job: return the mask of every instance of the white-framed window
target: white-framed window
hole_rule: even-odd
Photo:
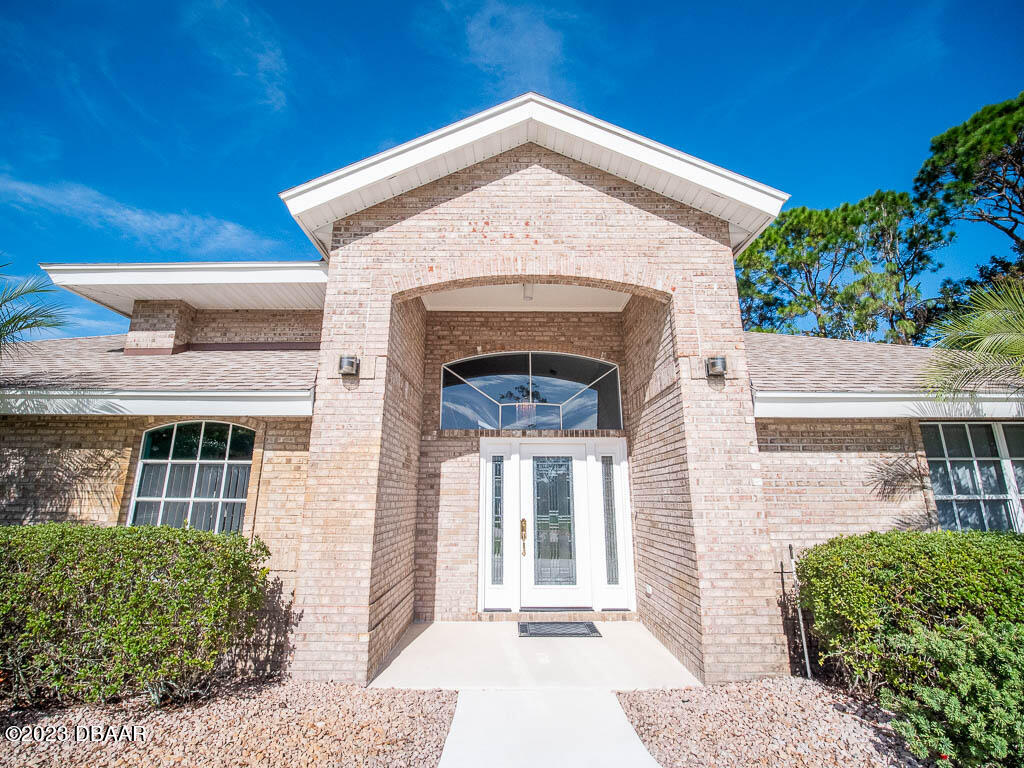
[[[934,423],[921,423],[921,427],[940,527],[946,530],[1002,530],[1021,531],[1021,497],[1024,492],[1024,424],[964,422]]]
[[[617,364],[577,355],[542,352],[507,352],[481,355],[442,364],[440,429],[489,430],[543,430],[622,429],[619,371]]]
[[[178,528],[186,527],[215,532],[239,532],[242,527],[248,490],[255,439],[255,430],[237,425],[214,421],[188,421],[162,426],[147,431],[143,437],[130,518],[130,525],[165,525]]]

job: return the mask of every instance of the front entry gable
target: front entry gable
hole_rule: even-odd
[[[520,267],[533,260],[569,255],[608,259],[611,264],[677,251],[684,243],[691,252],[709,248],[730,250],[730,226],[724,220],[536,144],[527,143],[335,221],[326,236],[329,254],[345,247],[349,259],[375,250],[378,258],[398,259],[411,265],[422,262],[439,271],[448,262],[466,257],[517,259]],[[492,263],[488,275],[501,274],[501,268]]]
[[[283,192],[281,196],[295,220],[324,256],[329,255],[332,224],[353,214],[530,142],[601,170],[726,221],[729,225],[729,244],[737,254],[772,222],[789,195],[535,94],[529,93],[454,124]]]

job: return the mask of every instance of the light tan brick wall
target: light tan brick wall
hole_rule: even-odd
[[[440,376],[443,363],[478,354],[523,350],[562,352],[597,358],[621,364],[624,358],[620,313],[498,312],[428,312],[427,319],[423,398],[423,415],[416,542],[417,579],[416,617],[421,620],[465,620],[477,618],[479,502],[479,439],[482,434],[440,430]]]
[[[636,568],[637,612],[642,621],[694,674],[703,675],[700,593],[694,528],[687,473],[687,451],[684,430],[683,401],[669,304],[642,297],[633,297],[622,312],[627,362],[624,370],[623,403],[629,437],[632,518]]]
[[[372,628],[369,601],[382,446],[392,303],[448,287],[507,282],[564,282],[617,289],[665,301],[670,306],[678,370],[687,375],[706,354],[728,354],[738,375],[722,383],[681,376],[678,383],[684,405],[683,438],[687,447],[687,473],[701,601],[701,623],[705,678],[717,680],[783,672],[786,666],[766,522],[760,495],[760,473],[727,224],[721,220],[529,143],[334,223],[302,539],[300,592],[304,613],[293,670],[299,675],[363,681],[376,670],[368,649]],[[347,381],[324,374],[335,369],[339,353],[360,354],[366,367],[358,380]]]
[[[319,344],[324,314],[320,311],[272,310],[196,310],[191,335],[191,343],[195,345],[216,344],[305,344],[312,345]]]
[[[132,492],[128,480],[133,451],[132,441],[135,436],[142,439],[135,420],[122,417],[86,416],[0,416],[0,525],[76,521],[113,526],[118,522],[124,494]]]
[[[416,490],[420,457],[420,427],[422,414],[426,312],[420,299],[411,300],[394,304],[391,311],[389,349],[384,365],[385,388],[379,468],[377,475],[377,511],[375,515],[369,596],[370,616],[370,634],[367,652],[369,669],[376,670],[413,618],[415,583],[416,510],[417,502]]]
[[[762,470],[764,502],[776,561],[788,562],[788,547],[791,543],[797,552],[836,536],[894,529],[925,529],[934,525],[925,491],[927,468],[919,442],[918,422],[904,419],[844,419],[822,420],[788,419],[759,419],[756,425]]]
[[[152,353],[167,354],[184,351],[190,341],[195,311],[190,305],[181,301],[136,301],[133,307],[129,328],[125,344],[126,354],[142,350]]]
[[[319,343],[323,322],[323,311],[269,310],[198,310],[181,301],[137,301],[134,305],[125,347],[127,354],[169,354],[194,349],[229,347],[253,347],[284,346],[316,348]]]
[[[266,419],[261,449],[257,496],[250,505],[254,511],[252,515],[252,532],[266,543],[272,554],[267,566],[282,577],[290,587],[294,586],[294,575],[299,565],[297,559],[308,462],[310,425],[310,418],[280,419]]]
[[[130,505],[143,433],[149,428],[171,422],[167,417],[89,416],[0,416],[0,524],[76,521],[104,525],[125,524],[130,515]],[[256,429],[256,441],[243,532],[260,536],[272,551],[269,567],[290,586],[294,581],[298,531],[304,494],[310,418],[277,418],[201,417],[240,424]]]
[[[479,513],[479,438],[475,436],[443,437],[435,432],[424,435],[420,448],[416,540],[416,620],[474,620],[477,608]]]

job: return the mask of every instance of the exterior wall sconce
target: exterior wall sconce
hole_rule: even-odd
[[[523,301],[528,302],[533,301],[534,295],[534,285],[529,283],[523,283]]]
[[[727,364],[726,357],[722,356],[706,357],[706,367],[707,375],[718,377],[725,376],[727,371]]]
[[[360,361],[358,357],[353,355],[343,355],[340,357],[339,368],[339,373],[343,376],[355,376],[359,374]]]

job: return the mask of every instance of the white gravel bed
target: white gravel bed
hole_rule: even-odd
[[[0,741],[0,767],[105,768],[109,766],[199,768],[258,766],[339,766],[436,767],[453,717],[457,695],[454,691],[371,689],[334,683],[287,682],[229,691],[203,703],[155,710],[136,707],[84,706],[41,712],[0,711],[0,725],[5,731],[12,726],[33,727],[34,735],[22,742]],[[145,740],[113,740],[121,726],[128,726],[120,735],[139,734],[138,726],[145,728]],[[50,736],[60,739],[59,726],[65,726],[66,741],[37,742],[31,739],[47,737],[46,726],[52,726]],[[90,726],[112,727],[111,731],[89,731]],[[104,736],[104,741],[88,741],[89,734]]]
[[[901,739],[882,723],[874,722],[858,702],[822,685],[799,678],[776,678],[698,688],[623,692],[617,694],[624,711],[653,757],[665,768],[715,767],[806,768],[919,766],[923,765],[903,748]]]

